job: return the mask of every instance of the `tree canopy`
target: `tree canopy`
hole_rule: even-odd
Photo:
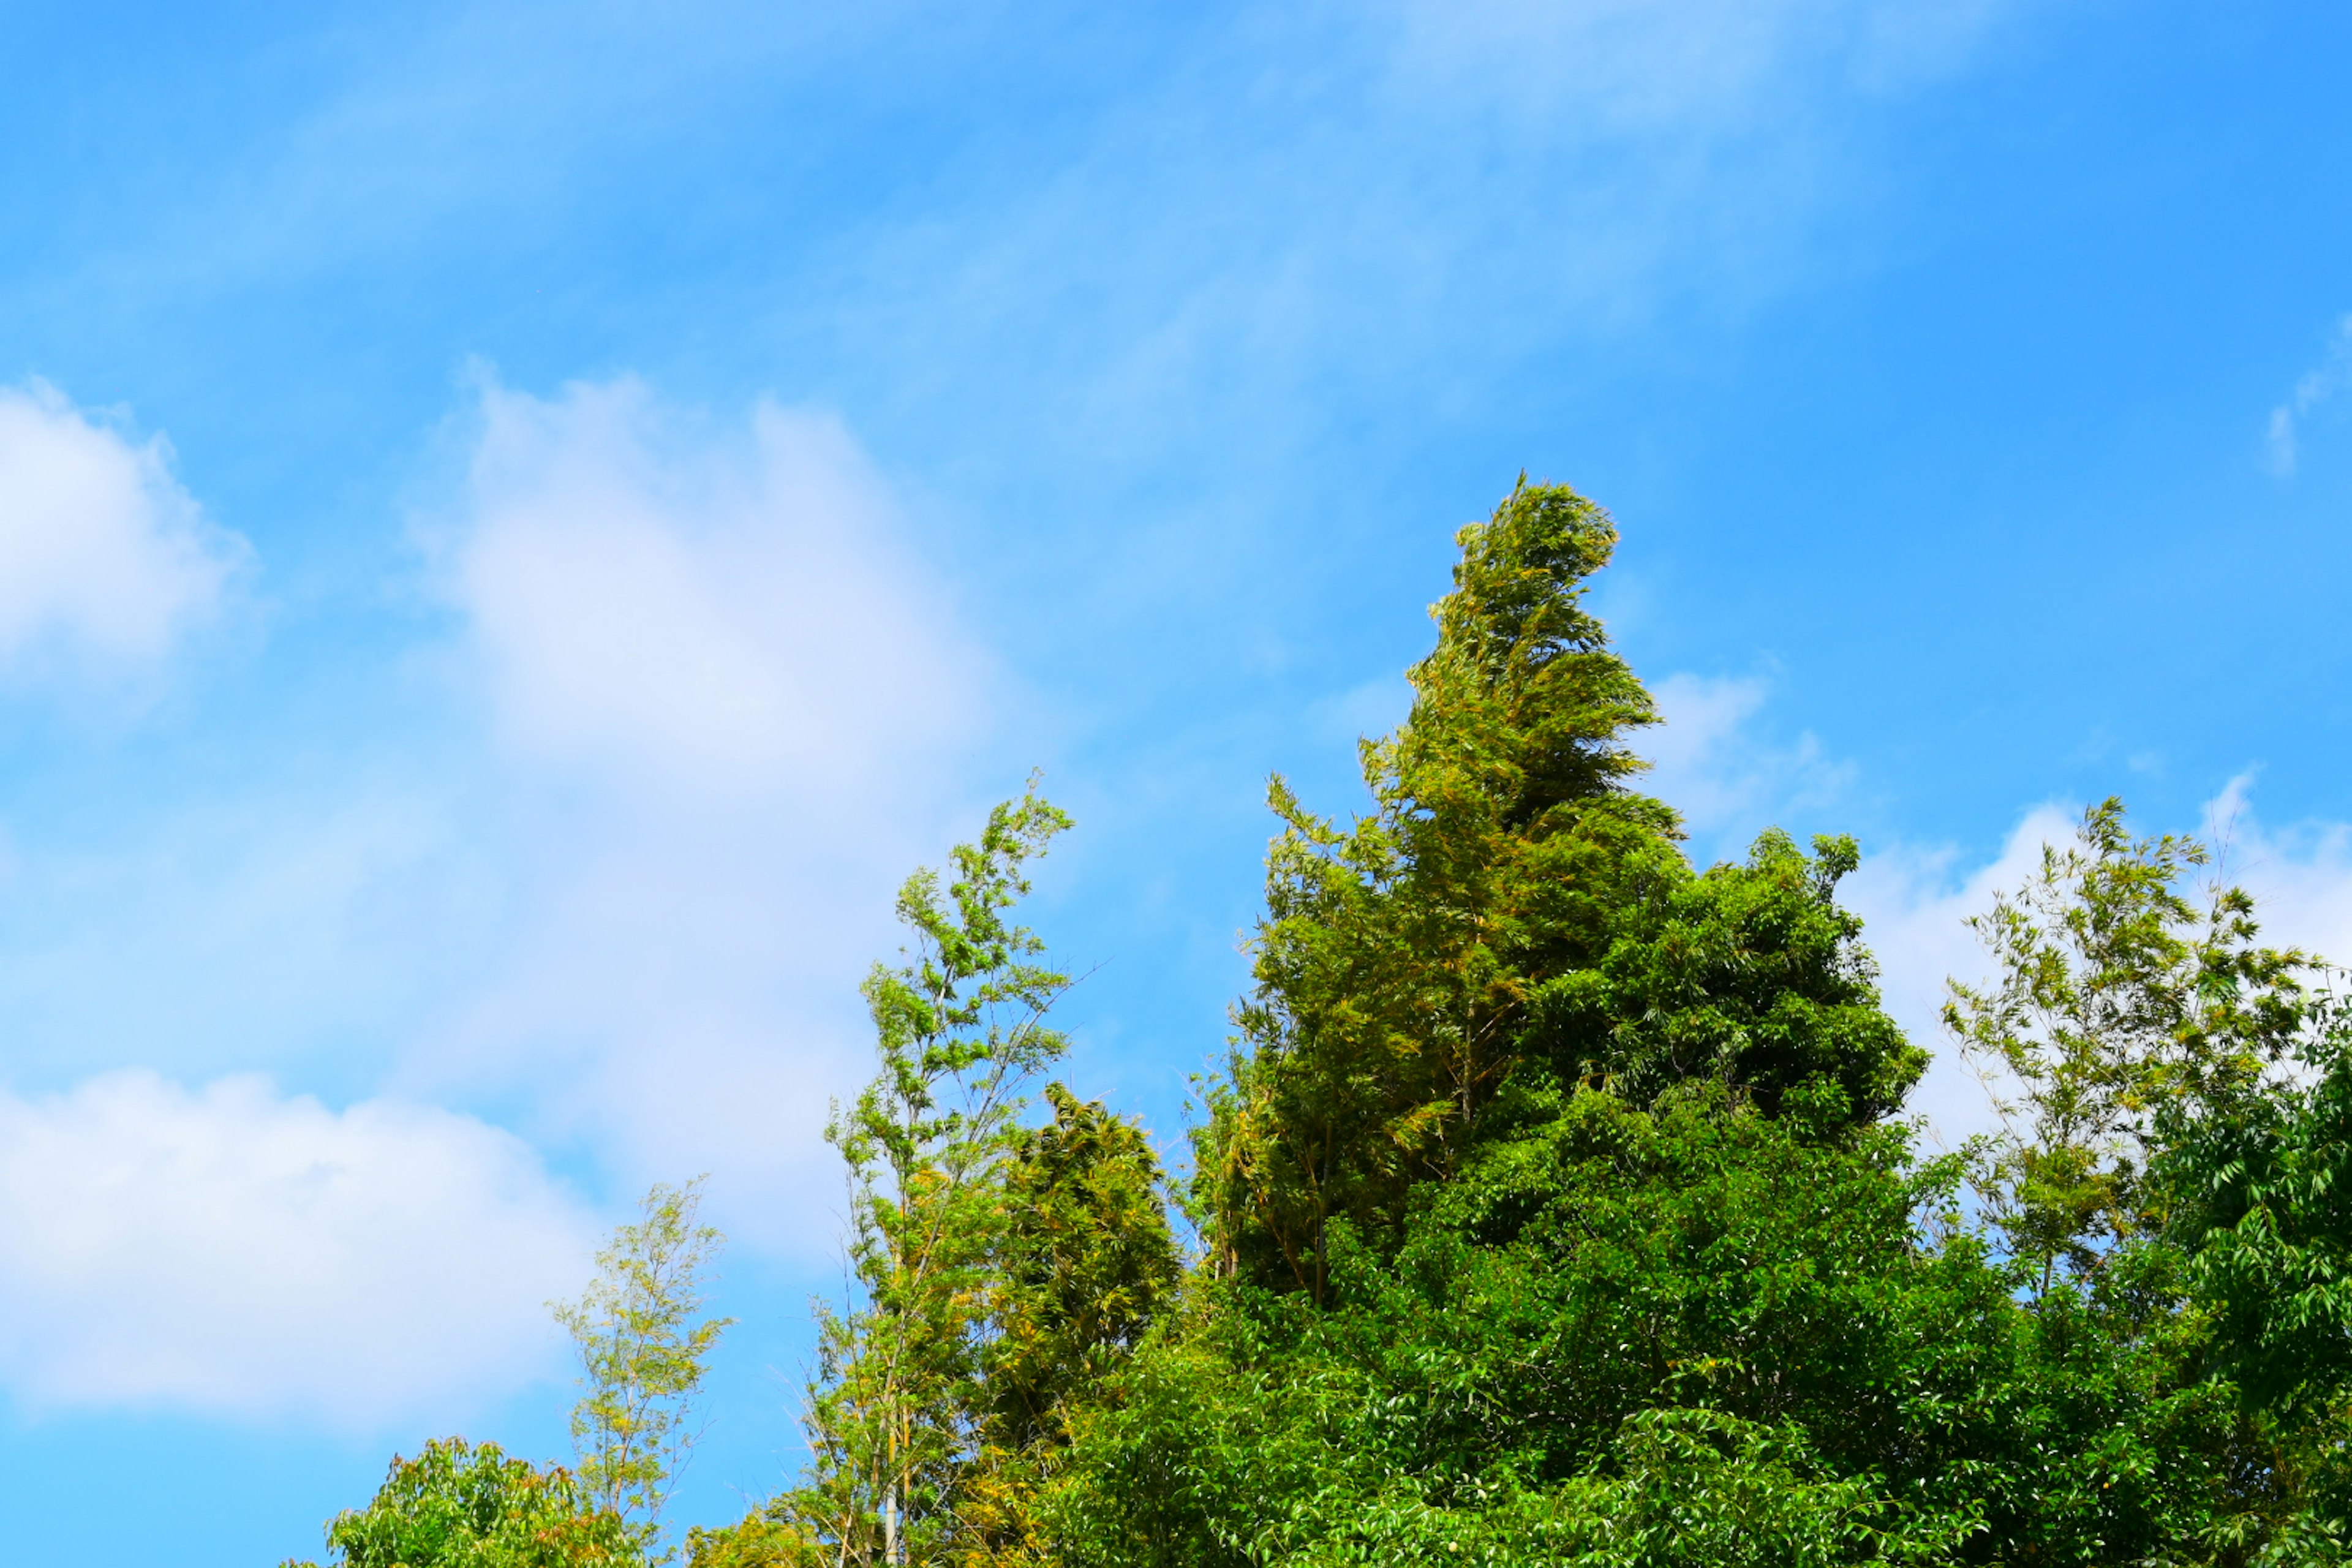
[[[2352,1032],[2322,960],[2264,945],[2253,900],[2216,883],[2195,840],[2137,835],[2111,800],[1975,921],[1993,978],[1949,990],[1946,1031],[1992,1084],[2001,1131],[1953,1152],[1931,1152],[1904,1109],[1928,1056],[1883,1009],[1862,922],[1838,898],[1861,853],[1852,837],[1762,833],[1740,859],[1694,865],[1671,805],[1642,792],[1641,733],[1659,714],[1585,599],[1617,542],[1608,515],[1567,487],[1520,481],[1486,521],[1468,526],[1405,721],[1360,751],[1370,808],[1345,821],[1312,812],[1280,777],[1250,977],[1176,1179],[1141,1124],[1055,1080],[1068,977],[1014,912],[1066,816],[1031,788],[899,897],[908,951],[868,979],[877,1076],[832,1124],[850,1180],[849,1295],[821,1311],[805,1474],[731,1525],[690,1533],[698,1568],[1045,1564],[1072,1568],[1559,1564],[1560,1568],[1827,1568],[1845,1564],[2307,1564],[2345,1561],[2352,1469]],[[331,1534],[348,1563],[533,1563],[537,1542],[598,1563],[647,1549],[611,1466],[583,1448],[591,1486],[458,1445],[435,1447]]]

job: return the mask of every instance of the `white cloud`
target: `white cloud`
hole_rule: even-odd
[[[552,403],[491,386],[486,390],[454,580],[509,737],[534,752],[723,788],[813,782],[835,785],[886,769],[976,721],[982,663],[953,630],[940,596],[896,541],[887,491],[837,420],[761,404],[746,435],[695,440],[634,381],[574,386]]]
[[[579,1289],[593,1238],[589,1221],[519,1139],[467,1116],[379,1100],[334,1111],[308,1098],[281,1098],[260,1078],[231,1078],[193,1091],[142,1070],[97,1077],[61,1095],[26,1098],[0,1090],[0,1372],[30,1407],[157,1406],[253,1415],[292,1415],[358,1427],[400,1416],[475,1409],[551,1366],[555,1342],[543,1302]]]
[[[1664,722],[1640,735],[1635,743],[1654,766],[1640,786],[1682,812],[1700,859],[1741,852],[1753,835],[1787,815],[1828,803],[1844,790],[1852,777],[1851,766],[1824,757],[1817,739],[1808,731],[1783,744],[1757,735],[1752,722],[1769,697],[1770,682],[1760,677],[1706,677],[1677,672],[1652,688]]]
[[[1840,900],[1864,920],[1864,940],[1880,964],[1883,1004],[1914,1042],[1933,1051],[1933,1060],[1912,1096],[1907,1110],[1926,1117],[1931,1135],[1948,1147],[1994,1127],[1996,1120],[1985,1088],[1943,1033],[1940,1017],[1948,978],[1975,982],[1989,973],[1983,952],[1965,921],[1990,908],[1996,894],[2020,887],[2038,864],[2042,846],[2069,840],[2079,814],[2046,804],[2026,812],[1991,860],[1966,868],[1957,849],[1901,845],[1868,855],[1840,889]]]
[[[829,1100],[863,1078],[869,1051],[857,981],[899,942],[890,901],[903,875],[978,825],[973,735],[992,687],[992,666],[899,531],[891,494],[835,423],[767,407],[724,426],[696,424],[626,382],[539,399],[490,388],[470,433],[462,482],[432,521],[436,577],[459,626],[434,664],[478,722],[388,749],[361,745],[325,773],[259,761],[220,798],[164,796],[161,816],[121,818],[100,841],[26,840],[7,854],[0,934],[19,958],[0,979],[17,1071],[47,1084],[131,1063],[194,1080],[258,1067],[338,1092],[479,1109],[593,1170],[602,1196],[709,1170],[713,1215],[751,1246],[829,1253],[839,1194],[837,1161],[819,1136]],[[1003,768],[989,792],[1018,788],[1019,765]]]
[[[892,496],[837,421],[761,404],[740,428],[695,423],[625,380],[570,388],[551,400],[487,387],[463,491],[435,527],[448,596],[465,617],[466,668],[478,679],[501,758],[512,866],[512,938],[482,984],[409,1059],[403,1081],[438,1093],[491,1087],[527,1097],[542,1131],[589,1141],[630,1180],[713,1171],[712,1209],[749,1240],[796,1247],[832,1243],[835,1165],[818,1136],[828,1100],[861,1075],[865,1048],[857,982],[869,962],[896,946],[890,896],[916,862],[937,859],[961,816],[963,766],[991,692],[992,660],[961,629],[947,596],[899,535]]]
[[[2298,429],[2307,416],[2352,384],[2352,314],[2339,320],[2320,363],[2300,378],[2289,397],[2272,410],[2266,429],[2265,456],[2269,469],[2283,478],[2294,474],[2299,460]]]
[[[1986,1091],[1944,1036],[1938,1020],[1948,978],[1973,981],[1990,977],[1985,955],[1964,921],[1989,909],[1996,893],[2021,888],[2037,866],[2042,845],[2070,842],[2081,816],[2078,809],[2046,804],[2025,813],[1994,858],[1971,868],[1954,849],[1902,846],[1868,857],[1842,889],[1842,900],[1865,920],[1865,940],[1881,963],[1885,1005],[1916,1042],[1934,1047],[1936,1059],[1915,1094],[1911,1109],[1927,1116],[1932,1131],[1948,1144],[1992,1127],[1994,1121]],[[2266,943],[2294,946],[2340,963],[2352,954],[2352,824],[2315,822],[2276,830],[2265,827],[2250,807],[2251,780],[2235,778],[2204,809],[2199,833],[2217,853],[2202,879],[2241,885],[2255,897]]]
[[[213,526],[172,473],[169,449],[160,437],[136,444],[112,424],[92,418],[53,389],[39,383],[0,390],[0,666],[16,674],[69,671],[118,675],[152,668],[217,609],[225,586],[248,552],[241,538]]]
[[[2296,947],[2338,965],[2352,963],[2352,823],[2311,821],[2272,829],[2252,809],[2252,775],[2240,775],[2206,807],[2201,835],[2217,853],[2213,872],[2219,879],[2244,887],[2255,898],[2266,943]]]

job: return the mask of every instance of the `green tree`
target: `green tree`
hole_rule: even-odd
[[[2300,1073],[2259,1089],[2209,1102],[2179,1123],[2158,1166],[2173,1197],[2170,1234],[2192,1252],[2195,1280],[2220,1314],[2213,1358],[2257,1406],[2288,1415],[2337,1405],[2352,1395],[2352,1025],[2329,998],[2321,1027],[2295,1051]]]
[[[1213,1257],[1070,1426],[1072,1444],[1037,1506],[1051,1549],[1069,1566],[1474,1563],[2247,1563],[2328,1525],[2281,1511],[2276,1452],[2214,1379],[2184,1255],[2139,1233],[2094,1268],[2034,1290],[2010,1231],[1974,1224],[1963,1157],[1921,1161],[1897,1113],[1926,1058],[1883,1012],[1859,922],[1836,899],[1859,854],[1851,839],[1762,834],[1743,861],[1695,869],[1680,852],[1668,809],[1633,792],[1630,739],[1649,704],[1577,599],[1614,538],[1598,510],[1556,487],[1523,487],[1471,531],[1406,727],[1363,750],[1375,809],[1345,828],[1307,815],[1277,782],[1266,913],[1230,1071],[1212,1089],[1193,1193]],[[2179,1003],[2169,1033],[2108,1040],[2163,1066],[2131,1092],[2201,1104],[2275,1052],[2294,1016],[2294,957],[2259,948],[2250,904],[2234,893],[2185,925],[2168,911],[2187,959],[2147,973]],[[2117,1138],[2164,1135],[2139,1099]],[[2004,1037],[2047,1042],[2030,1011]],[[2079,887],[2052,903],[2062,935]]]
[[[1693,1076],[1717,1079],[1766,1104],[1820,1079],[1841,1087],[1851,1122],[1866,1123],[1895,1108],[1926,1060],[1879,1008],[1872,963],[1834,891],[1857,858],[1851,840],[1822,839],[1810,858],[1777,832],[1759,838],[1748,862],[1696,874],[1679,849],[1673,811],[1630,787],[1642,767],[1631,734],[1656,718],[1648,694],[1580,602],[1589,576],[1607,563],[1616,535],[1604,512],[1570,489],[1520,483],[1487,522],[1464,529],[1454,591],[1436,605],[1437,647],[1410,672],[1416,701],[1396,736],[1361,748],[1374,811],[1345,828],[1307,814],[1278,779],[1272,798],[1285,826],[1269,849],[1265,918],[1255,939],[1254,991],[1235,1014],[1242,1032],[1199,1142],[1195,1201],[1224,1269],[1322,1300],[1335,1220],[1375,1246],[1402,1237],[1415,1188],[1457,1172],[1479,1142],[1507,1129],[1523,1088],[1591,1079],[1641,1102]]]
[[[2252,1498],[2231,1522],[2234,1540],[2265,1544],[2269,1562],[2332,1563],[2352,1559],[2352,1020],[2340,995],[2323,992],[2309,1000],[2305,1032],[2294,1047],[2292,1069],[2183,1107],[2164,1120],[2165,1139],[2151,1174],[2168,1198],[2166,1237],[2188,1255],[2187,1278],[2206,1319],[2205,1364],[2232,1388],[2266,1444],[2265,1469],[2275,1484]]]
[[[998,1172],[1003,1205],[982,1355],[978,1451],[960,1487],[958,1560],[970,1564],[1039,1562],[1052,1557],[1037,1499],[1059,1470],[1074,1424],[1100,1405],[1178,1285],[1181,1265],[1165,1211],[1160,1163],[1140,1127],[1053,1083],[1045,1089],[1054,1118],[1043,1127],[1024,1130]]]
[[[1879,1006],[1872,962],[1835,891],[1858,858],[1851,840],[1762,835],[1744,862],[1694,870],[1666,805],[1633,792],[1633,733],[1654,718],[1648,697],[1580,600],[1615,540],[1605,515],[1565,488],[1520,485],[1487,522],[1471,528],[1403,728],[1362,750],[1374,810],[1344,828],[1308,815],[1277,780],[1266,910],[1229,1072],[1212,1088],[1194,1191],[1213,1260],[1076,1423],[1071,1457],[1040,1509],[1071,1563],[1702,1562],[1734,1542],[1758,1561],[1917,1560],[1980,1531],[1965,1495],[1897,1500],[1868,1456],[1891,1443],[1923,1485],[1937,1448],[1906,1401],[1899,1306],[1942,1300],[1952,1317],[1916,1342],[1935,1351],[2014,1312],[2004,1283],[1969,1253],[1938,1258],[1914,1216],[1956,1179],[1949,1164],[1912,1171],[1906,1135],[1885,1125],[1925,1061]]]
[[[902,888],[897,910],[915,940],[905,964],[876,967],[865,985],[881,1070],[854,1104],[837,1112],[828,1133],[851,1172],[850,1265],[860,1294],[845,1311],[820,1309],[820,1360],[806,1414],[813,1455],[808,1480],[771,1505],[761,1526],[774,1542],[804,1543],[837,1564],[897,1564],[934,1561],[947,1550],[956,1520],[959,1483],[976,1451],[992,1273],[1005,1224],[1000,1168],[1020,1150],[1026,1086],[1066,1048],[1046,1016],[1070,979],[1042,963],[1043,943],[1007,913],[1028,892],[1027,869],[1070,821],[1034,792],[994,808],[978,842],[955,849],[953,880],[919,870]]]
[[[451,1437],[431,1443],[415,1459],[395,1458],[384,1484],[366,1508],[340,1514],[326,1529],[331,1561],[341,1568],[622,1568],[645,1563],[640,1535],[574,1476],[558,1467],[541,1470],[487,1443],[475,1447]]]
[[[1140,1127],[1053,1083],[1045,1090],[1054,1119],[1043,1127],[1024,1131],[1002,1170],[1006,1215],[998,1252],[991,1340],[984,1357],[990,1397],[986,1436],[1003,1447],[1019,1449],[1066,1439],[1066,1407],[1106,1377],[1115,1359],[1133,1348],[1177,1283],[1181,1266],[1163,1205],[1159,1162]]]
[[[649,1548],[658,1539],[661,1510],[699,1435],[691,1415],[713,1346],[733,1320],[704,1316],[709,1279],[724,1238],[716,1228],[698,1223],[703,1178],[678,1185],[656,1184],[642,1200],[637,1222],[620,1226],[597,1258],[597,1275],[579,1300],[551,1308],[572,1337],[580,1362],[583,1394],[570,1418],[579,1485],[599,1506],[621,1517]]]
[[[2305,1021],[2304,954],[2262,947],[2252,900],[2241,889],[2216,889],[2200,910],[2182,884],[2210,856],[2196,839],[2177,836],[2133,837],[2121,801],[2111,798],[2087,811],[2071,845],[2047,847],[2027,884],[1969,922],[1998,967],[1990,985],[1951,984],[1944,1021],[1966,1055],[1981,1065],[2005,1126],[1980,1184],[1995,1222],[2042,1291],[2063,1273],[2084,1274],[2156,1220],[2146,1170],[2168,1110],[2231,1096],[2260,1079],[2298,1037]]]
[[[1482,1113],[1517,1061],[1530,994],[1546,977],[1597,959],[1644,851],[1669,845],[1676,826],[1668,808],[1628,787],[1643,764],[1627,746],[1628,732],[1656,721],[1651,699],[1580,602],[1586,580],[1607,562],[1617,536],[1605,513],[1570,489],[1521,482],[1487,521],[1464,528],[1454,591],[1436,605],[1437,647],[1408,673],[1416,695],[1410,717],[1391,739],[1363,742],[1360,758],[1374,810],[1345,828],[1307,812],[1279,778],[1270,795],[1284,828],[1268,851],[1266,912],[1255,939],[1255,991],[1235,1013],[1241,1037],[1200,1142],[1197,1199],[1223,1268],[1320,1297],[1328,1273],[1326,1231],[1339,1217],[1366,1234],[1398,1232],[1412,1185],[1457,1167]]]
[[[1743,864],[1722,863],[1695,876],[1673,848],[1644,849],[1630,895],[1617,911],[1607,948],[1593,963],[1547,977],[1532,993],[1522,1055],[1548,1082],[1603,1081],[1630,1102],[1645,1105],[1686,1082],[1719,1082],[1769,1112],[1791,1095],[1834,1088],[1845,1126],[1864,1127],[1895,1111],[1927,1060],[1880,1006],[1874,962],[1861,942],[1862,921],[1836,902],[1838,884],[1858,865],[1859,848],[1849,837],[1820,836],[1810,856],[1777,829],[1758,837]]]
[[[1980,921],[1999,977],[1951,994],[1949,1026],[2002,1082],[2009,1135],[1987,1152],[1923,1159],[1899,1110],[1926,1058],[1883,1011],[1860,923],[1837,900],[1860,855],[1851,838],[1762,833],[1740,861],[1691,866],[1670,808],[1633,789],[1649,699],[1580,601],[1615,541],[1606,516],[1571,490],[1521,483],[1464,547],[1407,723],[1360,752],[1372,809],[1345,826],[1310,815],[1277,779],[1266,903],[1225,1074],[1209,1086],[1190,1197],[1208,1253],[1181,1271],[1141,1130],[1053,1084],[1049,1122],[1024,1125],[1023,1089],[1062,1048],[1044,1018],[1066,982],[1005,915],[1061,818],[1032,795],[1001,808],[947,886],[919,875],[900,901],[918,951],[868,983],[883,1072],[834,1130],[853,1173],[853,1301],[824,1319],[807,1483],[732,1529],[694,1536],[697,1568],[936,1563],[963,1568],[1417,1568],[1436,1563],[1599,1568],[2067,1563],[2231,1568],[2340,1562],[2352,1530],[2352,1030],[2302,987],[2307,960],[2265,947],[2242,892],[2192,899],[2193,840],[2133,837],[2112,801]]]
[[[1123,1397],[1090,1413],[1049,1511],[1070,1563],[1145,1565],[1257,1563],[1862,1562],[1923,1558],[1980,1528],[1966,1481],[1923,1497],[1922,1483],[1942,1479],[1932,1425],[1906,1407],[1906,1392],[1924,1382],[1940,1401],[1969,1363],[1947,1320],[1925,1335],[1906,1316],[1935,1300],[1937,1263],[1920,1250],[1910,1217],[1943,1177],[1909,1173],[1900,1128],[1848,1137],[1834,1089],[1795,1096],[1776,1118],[1702,1080],[1641,1110],[1605,1087],[1572,1086],[1517,1135],[1486,1141],[1455,1176],[1423,1187],[1393,1256],[1335,1233],[1330,1286],[1322,1307],[1234,1279],[1195,1282],[1193,1299],[1123,1374]],[[1951,1314],[2012,1310],[1995,1280]],[[1789,1555],[1773,1546],[1817,1533],[1840,1542],[1835,1552]],[[1708,1545],[1748,1538],[1756,1556],[1712,1556]],[[1916,1468],[1898,1480],[1884,1472],[1899,1457]],[[1907,1351],[1952,1359],[1941,1370]]]

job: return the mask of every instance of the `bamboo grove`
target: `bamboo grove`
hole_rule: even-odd
[[[2352,1494],[2352,1035],[2319,958],[2264,945],[2255,908],[2187,837],[2137,836],[2112,800],[1974,922],[1994,978],[1949,989],[1944,1035],[1986,1073],[2000,1131],[1953,1151],[1931,1152],[1905,1106],[1929,1058],[1883,1010],[1861,922],[1837,899],[1858,847],[1766,832],[1738,862],[1695,867],[1672,804],[1644,795],[1641,739],[1656,708],[1584,600],[1616,542],[1610,519],[1572,489],[1521,482],[1461,544],[1406,721],[1360,752],[1370,809],[1344,822],[1314,814],[1279,778],[1251,984],[1175,1171],[1136,1121],[1053,1080],[1066,977],[1016,916],[1034,864],[1070,824],[1034,786],[898,900],[909,951],[868,980],[877,1075],[831,1128],[852,1183],[849,1297],[824,1312],[806,1399],[806,1472],[736,1523],[669,1541],[654,1523],[664,1470],[599,1465],[594,1417],[575,1475],[455,1444],[401,1463],[374,1505],[337,1521],[329,1543],[350,1566],[689,1562],[697,1568],[1369,1565],[2297,1564],[2344,1561]],[[690,1313],[662,1331],[698,1366]],[[668,1192],[674,1243],[699,1235]]]

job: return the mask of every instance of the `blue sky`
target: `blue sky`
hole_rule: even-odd
[[[1073,1079],[1180,1141],[1186,1079],[1220,1049],[1256,893],[1270,771],[1335,811],[1353,804],[1353,737],[1393,722],[1461,522],[1483,514],[1521,472],[1573,482],[1613,510],[1625,540],[1597,601],[1667,708],[1656,777],[1710,858],[1772,823],[1864,839],[1856,882],[1897,1011],[1926,1035],[1939,977],[1971,962],[1959,922],[2084,801],[2121,792],[2147,826],[2216,832],[2285,936],[2352,953],[2345,590],[2352,567],[2352,101],[2341,90],[2352,17],[2323,5],[1740,0],[1249,5],[77,6],[19,0],[0,14],[0,1489],[26,1562],[273,1563],[370,1491],[391,1451],[452,1429],[554,1458],[569,1391],[542,1301],[578,1288],[587,1248],[647,1182],[710,1171],[734,1330],[681,1519],[715,1522],[788,1472],[808,1293],[829,1288],[840,1188],[816,1129],[863,1069],[856,977],[891,947],[889,893],[1037,766],[1080,822],[1039,885],[1036,921],[1075,966]],[[1947,1135],[1982,1114],[1944,1063],[1917,1106]]]

